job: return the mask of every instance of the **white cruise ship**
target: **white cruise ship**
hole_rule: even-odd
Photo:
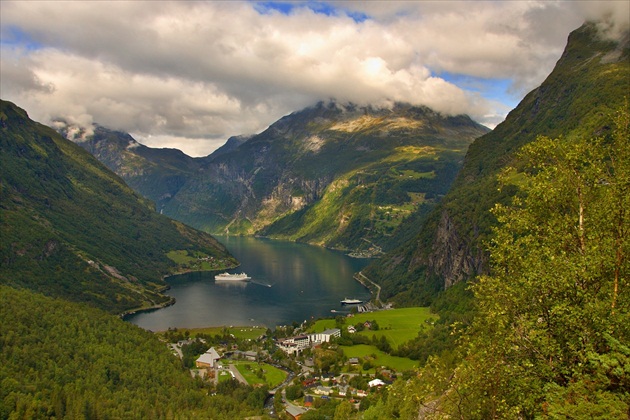
[[[352,299],[346,298],[340,302],[343,305],[351,305],[364,303],[362,301],[357,299]]]
[[[231,274],[226,272],[216,275],[215,276],[215,280],[220,281],[247,281],[251,279],[246,273],[235,274]]]

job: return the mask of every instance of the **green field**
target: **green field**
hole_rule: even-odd
[[[266,384],[271,388],[281,384],[285,379],[288,374],[284,371],[275,367],[265,363],[247,362],[238,361],[233,363],[238,370],[248,383],[253,386],[259,384]],[[261,379],[256,373],[261,367],[264,375]]]
[[[392,356],[379,350],[374,345],[357,345],[353,346],[341,346],[347,358],[357,357],[364,360],[368,358],[373,366],[385,366],[396,371],[401,371],[410,370],[418,366],[418,362],[407,358]],[[367,372],[374,372],[374,367]]]
[[[226,330],[228,334],[234,335],[237,338],[254,340],[266,333],[266,328],[262,327],[250,327],[247,326],[243,327],[214,327],[192,328],[179,328],[178,330],[182,332],[188,331],[190,333],[190,337],[195,337],[200,334],[215,335],[223,335]]]
[[[374,334],[379,339],[384,335],[394,349],[401,345],[415,338],[420,330],[426,328],[430,328],[430,324],[425,321],[437,318],[437,315],[430,313],[429,307],[414,307],[412,308],[404,308],[368,313],[361,313],[346,319],[346,325],[353,325],[367,321],[376,320],[380,329],[376,331],[366,330],[357,333],[371,338]]]
[[[427,320],[438,318],[436,314],[431,314],[429,307],[414,307],[407,308],[395,309],[365,313],[359,313],[344,319],[344,328],[348,326],[375,320],[379,326],[379,330],[365,330],[357,333],[371,338],[375,336],[379,339],[384,335],[394,349],[416,337],[421,329],[431,327]],[[334,319],[325,319],[317,321],[309,330],[311,332],[320,332],[330,328],[335,328],[336,323]]]

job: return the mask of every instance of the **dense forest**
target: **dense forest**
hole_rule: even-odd
[[[217,390],[210,390],[199,381],[193,379],[181,363],[155,335],[97,309],[0,285],[0,418],[21,419],[54,418],[94,419],[145,418],[191,418],[231,419],[260,414],[267,394],[265,389],[256,390],[231,382],[224,383]],[[217,395],[207,396],[212,391]]]
[[[413,380],[397,382],[385,397],[367,411],[364,418],[414,418],[420,413],[429,418],[487,419],[492,418],[584,418],[627,419],[630,413],[630,296],[628,253],[630,249],[630,118],[627,106],[612,116],[610,135],[596,138],[541,138],[519,151],[522,166],[504,169],[499,177],[500,185],[519,189],[509,205],[496,205],[493,211],[499,222],[489,243],[492,271],[473,282],[475,316],[471,324],[459,337],[455,353],[443,352],[441,357],[433,356]]]

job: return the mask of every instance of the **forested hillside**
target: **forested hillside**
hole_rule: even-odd
[[[194,381],[181,363],[155,335],[97,309],[0,285],[0,418],[15,418],[32,419],[55,418],[89,419],[104,418],[118,419],[127,418],[236,419],[260,413],[264,400],[245,399],[253,390],[243,389],[238,396],[235,392],[210,397],[199,381]]]
[[[91,155],[50,128],[29,120],[27,113],[11,103],[2,101],[0,111],[0,216],[0,283],[33,290],[49,295],[87,303],[117,313],[134,308],[166,304],[170,298],[160,293],[165,286],[163,276],[177,272],[201,269],[219,269],[237,265],[235,259],[211,236],[157,214],[152,203],[136,194],[116,175],[108,170]]]
[[[425,418],[496,419],[500,418],[627,419],[630,411],[630,259],[630,111],[627,104],[609,116],[611,132],[595,137],[540,138],[519,151],[519,166],[503,170],[498,180],[502,188],[509,187],[518,190],[508,204],[495,206],[492,212],[498,221],[490,247],[490,273],[481,277],[473,286],[476,315],[472,324],[461,336],[454,357],[433,357],[413,380],[399,382],[364,418],[416,418],[419,412]]]
[[[497,219],[490,211],[496,203],[508,203],[517,189],[511,187],[499,188],[497,176],[504,166],[520,166],[516,153],[522,146],[533,141],[540,135],[573,139],[594,137],[611,133],[611,114],[626,103],[630,89],[630,47],[628,35],[612,40],[599,33],[595,23],[587,23],[570,35],[564,52],[553,71],[539,87],[528,94],[506,119],[491,132],[477,139],[469,148],[462,168],[451,189],[442,202],[428,217],[426,223],[417,230],[416,236],[385,257],[371,265],[364,273],[383,286],[383,297],[394,297],[399,304],[428,303],[438,292],[458,282],[488,271],[486,244]]]

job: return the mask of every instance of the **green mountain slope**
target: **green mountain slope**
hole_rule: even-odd
[[[6,101],[2,101],[0,111],[0,217],[0,282],[71,300],[86,302],[112,312],[119,312],[133,308],[166,304],[170,299],[159,292],[165,287],[163,276],[185,270],[233,266],[237,263],[213,237],[154,213],[152,203],[136,194],[117,176],[108,170],[92,156],[50,128],[29,120],[25,111]]]
[[[243,398],[237,399],[226,395],[208,396],[208,392],[183,369],[181,363],[155,335],[97,309],[74,303],[0,285],[0,344],[0,418],[33,419],[55,418],[88,419],[104,418],[117,419],[234,419],[259,414],[261,410],[242,402],[251,390],[245,389]]]
[[[159,210],[174,196],[190,177],[194,176],[200,165],[201,159],[193,158],[176,149],[158,149],[145,146],[137,142],[127,133],[110,130],[100,126],[96,126],[92,135],[86,136],[84,132],[81,137],[73,136],[73,141],[92,154],[107,167],[124,179],[125,183],[143,196],[154,202]],[[68,137],[68,127],[64,126],[59,132]]]
[[[559,137],[598,136],[610,130],[610,113],[627,103],[630,87],[630,59],[628,35],[617,41],[607,40],[600,36],[595,24],[586,24],[570,35],[564,52],[553,71],[541,86],[529,93],[496,129],[478,139],[470,146],[462,168],[451,190],[437,209],[431,213],[418,235],[366,270],[368,275],[383,286],[383,293],[387,298],[396,295],[399,303],[409,303],[429,300],[435,292],[487,270],[487,257],[484,244],[495,221],[489,212],[496,202],[505,202],[514,191],[507,189],[499,192],[496,177],[502,168],[511,165],[518,165],[513,156],[520,147],[536,139],[540,135]]]
[[[390,109],[365,108],[352,105],[343,106],[332,102],[327,104],[322,103],[287,116],[231,151],[208,157],[196,177],[190,179],[164,207],[164,213],[209,232],[226,232],[240,234],[256,234],[307,242],[347,250],[390,248],[390,238],[404,222],[424,214],[445,194],[459,169],[465,151],[472,140],[489,130],[465,116],[446,117],[425,108],[399,104]]]

